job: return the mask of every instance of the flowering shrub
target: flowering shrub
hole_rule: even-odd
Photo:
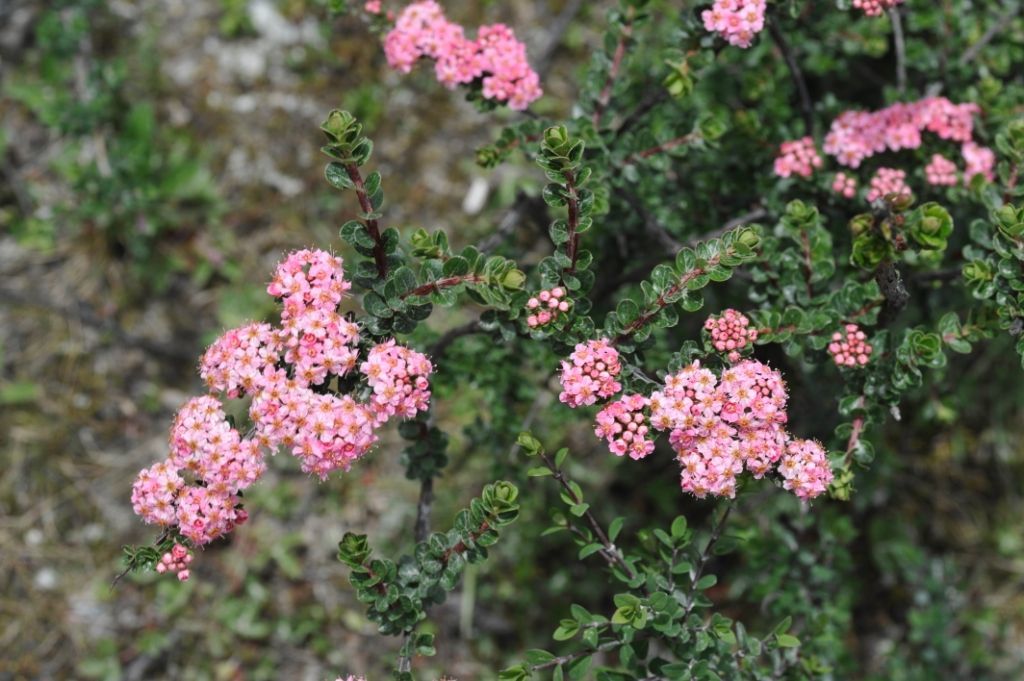
[[[799,577],[774,580],[783,602],[764,594],[762,614],[747,625],[728,617],[713,569],[729,567],[716,558],[749,542],[752,559],[793,565],[759,542],[756,521],[771,534],[790,519],[814,528],[847,511],[875,457],[870,437],[926,384],[940,387],[951,353],[970,354],[979,341],[1010,337],[1024,356],[1024,209],[1017,207],[1024,150],[1024,120],[995,82],[958,103],[937,94],[909,93],[904,52],[895,57],[897,88],[867,97],[892,102],[873,111],[833,93],[814,101],[787,34],[809,22],[830,28],[847,19],[826,2],[806,6],[807,19],[784,11],[792,3],[718,2],[698,13],[667,12],[657,3],[627,0],[610,12],[607,45],[595,55],[568,120],[517,116],[477,158],[489,168],[523,153],[540,168],[534,193],[552,213],[541,255],[512,244],[507,234],[456,250],[469,239],[455,231],[386,228],[383,178],[370,165],[373,146],[352,113],[332,110],[322,125],[328,185],[354,195],[358,216],[340,227],[346,260],[325,250],[299,250],[283,259],[266,291],[280,303],[279,319],[229,330],[207,350],[199,369],[213,394],[190,399],[173,424],[169,459],[141,472],[131,498],[140,517],[165,528],[154,546],[127,548],[127,566],[191,576],[200,573],[192,553],[247,521],[241,494],[264,473],[266,453],[289,450],[305,472],[327,480],[369,454],[385,425],[398,420],[407,475],[422,484],[411,550],[395,560],[375,556],[366,535],[347,531],[337,550],[356,594],[382,635],[399,637],[395,677],[411,679],[415,657],[435,654],[434,633],[422,623],[458,584],[468,564],[482,563],[528,501],[546,508],[543,488],[526,487],[528,478],[551,478],[558,495],[546,535],[564,532],[580,561],[601,560],[607,569],[599,597],[565,607],[552,637],[572,651],[528,650],[499,675],[501,679],[553,678],[828,678],[845,659],[831,633],[841,617],[802,593]],[[540,97],[540,80],[510,28],[482,27],[471,41],[435,1],[389,10],[366,2],[363,17],[385,32],[383,50],[389,66],[407,72],[422,58],[432,59],[438,81],[519,111]],[[495,407],[466,433],[503,476],[467,503],[446,531],[430,533],[433,486],[447,463],[447,437],[431,412],[435,384],[453,391],[484,383],[492,401],[520,406],[521,390],[550,397],[542,440],[565,438],[576,425],[613,457],[550,450],[529,429],[533,410]],[[624,515],[607,521],[606,499],[579,484],[597,469],[635,481],[635,504],[645,504],[647,487],[678,484],[671,518],[648,530]],[[915,3],[853,2],[856,8],[899,31]],[[440,308],[457,308],[469,321],[438,333],[423,325]],[[228,418],[226,401],[244,399],[242,426]],[[822,178],[820,148],[844,170]],[[469,335],[487,339],[473,353],[457,342]],[[347,297],[359,300],[363,315],[340,311]],[[669,45],[654,58],[640,36]],[[687,516],[713,518],[703,531],[692,530]],[[727,535],[723,527],[734,512],[746,522]],[[816,541],[811,530],[777,545]],[[754,578],[730,588],[757,592]],[[667,68],[658,87],[646,75]],[[963,166],[945,156],[958,148]]]

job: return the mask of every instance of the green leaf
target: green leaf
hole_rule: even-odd
[[[777,643],[780,648],[791,648],[800,646],[800,642],[798,638],[789,634],[777,634],[776,639]]]

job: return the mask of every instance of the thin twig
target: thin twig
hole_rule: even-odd
[[[798,93],[806,135],[813,135],[814,129],[813,107],[807,86],[800,68],[782,32],[772,18],[767,22],[770,35],[780,51],[789,70],[790,74]]]
[[[626,50],[626,46],[632,35],[634,8],[629,6],[626,21],[622,26],[607,77],[603,88],[597,100],[592,119],[594,128],[599,130],[602,117],[610,101],[614,84],[619,72]]]
[[[1010,25],[1011,20],[1020,12],[1022,6],[1019,0],[1015,0],[995,21],[982,36],[982,37],[968,48],[961,56],[959,63],[960,66],[965,66],[978,57],[983,48],[989,44],[1000,32]]]
[[[612,557],[616,566],[620,568],[631,582],[636,579],[637,575],[635,571],[625,560],[621,552],[609,538],[588,507],[582,514],[604,548],[605,552]],[[538,453],[544,463],[552,472],[555,479],[560,485],[574,504],[580,504],[583,500],[578,496],[561,469],[556,464],[547,453],[542,450]]]
[[[698,558],[692,577],[692,583],[688,595],[687,606],[684,613],[683,620],[691,612],[696,602],[697,584],[702,576],[712,549],[719,539],[734,506],[734,500],[730,499],[726,504],[725,509],[712,528],[711,534],[707,543]]]
[[[898,7],[890,7],[888,12],[893,31],[894,46],[896,57],[897,89],[900,94],[905,93],[907,84],[906,57],[905,42],[900,12]]]

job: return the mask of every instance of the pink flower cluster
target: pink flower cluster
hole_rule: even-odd
[[[824,152],[835,157],[841,165],[856,168],[866,159],[883,152],[919,148],[922,143],[922,133],[926,131],[934,133],[940,138],[961,143],[965,157],[975,148],[967,149],[966,144],[972,143],[973,127],[973,115],[981,110],[975,103],[955,104],[943,97],[929,97],[910,103],[898,103],[874,112],[846,111],[834,120],[824,141]]]
[[[903,3],[904,0],[853,0],[852,4],[854,8],[862,10],[868,16],[880,16],[885,10],[896,6]]]
[[[727,309],[718,317],[711,316],[705,322],[704,327],[709,333],[713,347],[720,352],[726,352],[728,360],[733,363],[739,361],[741,350],[756,341],[758,337],[758,331],[750,326],[750,319],[735,309]]]
[[[827,349],[837,366],[854,367],[867,365],[873,348],[867,341],[865,333],[857,324],[846,324],[843,332],[836,331],[833,335]]]
[[[832,184],[832,190],[835,192],[848,199],[852,199],[856,195],[857,185],[857,179],[842,172],[837,172]]]
[[[783,479],[783,487],[802,499],[806,500],[816,497],[825,492],[828,486],[833,481],[833,473],[824,448],[818,443],[812,440],[800,440],[796,439],[789,442],[784,455],[778,465],[779,472]]]
[[[531,328],[541,327],[555,322],[562,315],[568,312],[571,306],[571,301],[567,298],[565,289],[559,286],[548,290],[542,290],[537,295],[529,299],[526,307],[530,312],[527,318],[527,325]]]
[[[780,374],[761,362],[745,360],[725,370],[720,378],[696,362],[667,377],[663,388],[647,398],[641,395],[628,395],[604,408],[597,416],[595,434],[607,441],[612,452],[619,456],[628,455],[634,459],[644,458],[654,450],[652,431],[669,431],[669,441],[681,463],[681,487],[701,499],[709,495],[733,497],[736,492],[737,476],[747,469],[755,478],[762,478],[783,460],[787,461],[785,473],[780,470],[786,487],[805,499],[820,495],[833,477],[826,458],[813,456],[812,448],[803,441],[792,440],[786,431],[788,394]]]
[[[715,0],[711,8],[702,12],[701,16],[706,30],[717,33],[732,45],[744,48],[750,47],[755,36],[765,27],[766,0]]]
[[[926,179],[929,184],[941,186],[953,186],[957,184],[957,169],[955,163],[946,158],[940,154],[933,154],[930,162],[926,165],[925,170]]]
[[[870,187],[866,198],[870,203],[885,196],[890,194],[905,195],[910,195],[911,192],[905,181],[906,175],[906,171],[890,168],[880,167],[870,181]]]
[[[594,404],[599,399],[605,399],[619,392],[622,388],[621,384],[614,379],[622,372],[618,352],[607,338],[577,344],[569,359],[561,362],[561,384],[563,389],[559,396],[560,401],[573,408]]]
[[[682,469],[681,480],[683,489],[702,499],[708,494],[731,497],[735,495],[736,477],[745,467],[757,478],[762,478],[784,453],[787,436],[785,432],[787,393],[780,374],[755,360],[746,360],[724,371],[719,381],[711,371],[695,363],[666,379],[665,389],[654,393],[650,398],[652,424],[657,430],[670,430],[670,443],[677,452]]]
[[[175,543],[170,551],[163,554],[156,566],[156,571],[161,574],[168,572],[174,572],[180,581],[187,581],[190,576],[190,571],[188,567],[193,559],[192,553],[183,545],[179,543]]]
[[[369,351],[367,359],[360,367],[360,371],[367,377],[367,382],[374,393],[369,402],[377,424],[383,423],[396,414],[406,419],[414,418],[418,411],[424,411],[429,407],[430,389],[428,378],[434,369],[431,363],[423,354],[398,345],[393,339],[374,347]]]
[[[653,452],[655,445],[647,436],[650,429],[644,411],[650,401],[641,395],[632,394],[610,404],[600,411],[596,418],[595,434],[608,442],[610,450],[619,457],[627,454],[634,460],[643,458]]]
[[[990,183],[994,178],[994,168],[996,160],[994,152],[990,149],[970,141],[962,144],[962,152],[966,165],[964,172],[965,184],[970,182],[975,175],[981,175]]]
[[[337,307],[350,283],[344,279],[341,259],[322,251],[293,252],[279,265],[267,291],[282,302],[281,325],[253,324],[230,330],[213,343],[201,359],[200,372],[211,390],[232,398],[252,396],[248,413],[253,435],[244,437],[229,423],[219,400],[211,395],[192,398],[180,410],[171,429],[169,458],[141,472],[132,489],[133,508],[146,522],[173,527],[194,545],[203,545],[229,532],[248,518],[239,494],[259,479],[265,469],[264,452],[285,448],[302,461],[302,469],[323,478],[336,469],[346,470],[378,441],[374,431],[395,415],[408,419],[429,406],[432,365],[425,355],[389,341],[368,348],[359,369],[364,385],[351,394],[339,393],[332,380],[349,376],[356,368],[360,355],[358,326],[338,312]],[[353,397],[361,392],[369,397]]]
[[[797,140],[785,141],[780,146],[780,152],[774,162],[774,173],[781,177],[790,177],[793,173],[806,178],[811,176],[815,168],[821,168],[823,161],[817,151],[813,138],[809,136]]]
[[[476,40],[467,40],[463,27],[446,19],[442,7],[434,0],[422,0],[409,5],[399,13],[394,28],[385,36],[384,46],[386,58],[391,67],[407,73],[422,56],[435,60],[435,75],[441,83],[450,88],[481,79],[484,98],[505,102],[514,110],[524,110],[542,94],[538,75],[529,65],[524,44],[516,39],[513,30],[502,24],[480,26]]]

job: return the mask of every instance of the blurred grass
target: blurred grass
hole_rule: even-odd
[[[195,579],[185,585],[153,577],[132,578],[111,589],[122,543],[147,543],[151,532],[130,513],[130,485],[138,470],[165,455],[167,430],[175,410],[201,386],[193,368],[200,352],[222,329],[267,312],[262,286],[283,251],[306,246],[339,247],[336,230],[355,208],[323,184],[317,127],[327,109],[344,106],[365,121],[388,193],[387,220],[406,229],[446,227],[455,245],[474,242],[493,229],[514,190],[540,181],[524,162],[486,173],[472,163],[474,148],[492,140],[498,124],[441,87],[422,69],[407,77],[386,70],[379,46],[358,21],[329,19],[320,3],[304,0],[260,2],[201,0],[160,3],[90,2],[97,15],[90,53],[72,45],[84,65],[114,57],[125,60],[127,94],[152,106],[157,126],[183,141],[208,171],[216,201],[199,212],[175,214],[160,253],[178,266],[160,274],[162,286],[140,292],[151,273],[107,242],[95,223],[72,224],[59,208],[70,194],[58,160],[73,167],[95,158],[96,136],[77,142],[43,125],[5,89],[8,83],[34,79],[45,58],[32,32],[51,3],[38,0],[7,9],[2,57],[2,159],[7,186],[0,190],[0,627],[0,679],[325,679],[350,670],[381,678],[395,656],[397,642],[379,638],[356,602],[332,550],[346,529],[369,533],[383,553],[407,550],[417,488],[403,477],[394,436],[350,474],[319,483],[302,475],[286,456],[274,459],[266,479],[251,493],[253,517],[228,543],[211,546],[199,557]],[[1024,528],[1020,517],[1022,404],[1011,398],[1000,413],[980,403],[971,416],[911,445],[932,454],[922,460],[881,455],[867,487],[895,491],[866,501],[855,512],[875,519],[869,532],[896,572],[923,577],[883,586],[894,604],[942,597],[923,576],[946,565],[930,555],[910,555],[897,529],[968,566],[965,593],[946,594],[974,613],[980,647],[1000,642],[1018,655],[1002,660],[1007,670],[1023,662]],[[594,578],[582,564],[565,564],[558,538],[532,539],[546,519],[535,507],[484,567],[436,615],[439,658],[419,662],[424,677],[483,678],[517,651],[547,641],[554,611],[571,584]],[[479,386],[438,389],[438,419],[453,433],[452,466],[439,487],[434,522],[442,525],[505,461],[474,457],[472,421],[479,402],[499,403],[502,395]],[[679,512],[678,490],[635,501],[630,488],[661,489],[634,468],[591,464],[597,457],[585,423],[548,425],[581,453],[572,475],[624,503],[641,522]],[[587,5],[555,57],[541,109],[557,115],[572,98],[576,68],[586,58],[607,2]],[[461,21],[503,18],[516,27],[546,27],[565,3],[519,1],[451,4]],[[462,211],[463,196],[477,177],[489,183],[489,207],[475,216]],[[277,33],[252,17],[256,6],[276,8]],[[881,647],[895,622],[871,611]],[[546,33],[519,31],[535,50],[546,44]],[[437,315],[430,327],[440,331],[465,320]],[[478,339],[465,339],[467,351],[494,360]],[[870,640],[850,643],[877,660]],[[889,453],[912,446],[889,435]],[[893,526],[900,516],[915,519],[909,528]],[[756,510],[740,520],[756,528]]]

